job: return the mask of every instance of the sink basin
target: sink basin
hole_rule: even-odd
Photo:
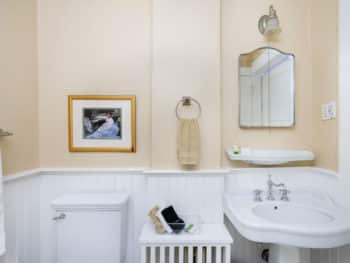
[[[277,203],[266,203],[260,204],[252,208],[252,212],[257,216],[269,221],[279,223],[308,226],[321,225],[329,223],[334,221],[334,217],[330,214],[325,211],[313,208],[295,204],[287,203]]]
[[[226,194],[224,198],[224,208],[225,214],[241,235],[250,240],[255,242],[268,243],[272,243],[303,248],[332,248],[342,246],[350,243],[350,211],[339,206],[326,196],[320,197],[315,195],[302,193],[301,197],[296,194],[291,197],[291,202],[277,201],[269,201],[255,202],[251,194]]]

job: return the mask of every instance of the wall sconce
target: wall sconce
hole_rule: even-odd
[[[280,24],[279,23],[279,19],[277,15],[277,13],[273,6],[271,5],[269,9],[269,15],[264,15],[259,19],[258,26],[260,33],[265,36],[270,35],[277,34],[281,32]]]

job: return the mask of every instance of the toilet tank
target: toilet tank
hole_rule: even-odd
[[[57,247],[57,263],[124,263],[126,253],[127,235],[127,211],[128,195],[123,193],[84,193],[79,194],[67,194],[57,198],[51,204],[55,212],[54,217]]]

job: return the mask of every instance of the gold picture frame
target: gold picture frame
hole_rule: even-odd
[[[68,100],[69,152],[136,152],[136,96],[130,95],[110,95],[69,95]],[[109,129],[113,127],[113,135],[102,133],[107,130],[103,124],[97,124],[97,128],[92,126],[99,122],[98,115],[105,115],[103,123],[107,123],[108,118]],[[114,121],[116,117],[118,121]],[[91,121],[92,117],[95,118]]]

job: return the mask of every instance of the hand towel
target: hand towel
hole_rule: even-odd
[[[180,164],[184,166],[195,166],[199,164],[200,156],[200,133],[198,121],[197,119],[178,119],[177,138],[177,157]]]

